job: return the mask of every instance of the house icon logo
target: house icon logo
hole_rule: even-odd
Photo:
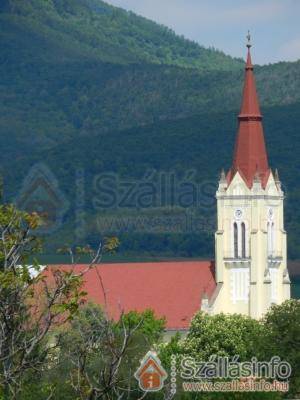
[[[63,216],[69,207],[68,203],[60,189],[57,179],[46,165],[42,163],[36,163],[30,170],[23,182],[22,187],[16,200],[16,203],[19,208],[28,212],[36,212],[43,217],[43,225],[38,230],[39,234],[51,233],[57,230],[61,224]]]
[[[161,390],[163,388],[164,382],[167,377],[167,373],[161,364],[161,362],[155,352],[149,351],[143,358],[139,367],[133,376],[137,379],[139,383],[139,387],[144,391],[149,392],[153,392]]]

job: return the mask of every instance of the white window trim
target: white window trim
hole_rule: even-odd
[[[249,268],[235,268],[230,270],[230,285],[231,299],[233,303],[234,304],[235,304],[240,301],[245,302],[243,303],[248,303],[249,299],[250,283],[250,275]]]
[[[274,221],[270,220],[268,220],[267,225],[267,242],[268,256],[273,255],[274,255],[275,251],[275,225]]]
[[[238,257],[242,257],[242,223],[246,224],[245,225],[245,256],[249,258],[249,249],[250,245],[249,240],[249,225],[247,221],[243,220],[238,221],[240,220],[233,219],[231,222],[231,252],[233,259],[235,256],[235,243],[234,230],[234,226],[235,222],[237,224],[238,244]]]

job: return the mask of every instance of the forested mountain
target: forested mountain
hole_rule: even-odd
[[[1,167],[5,185],[5,196],[9,199],[15,198],[30,168],[36,163],[43,162],[53,172],[69,204],[62,228],[52,236],[52,243],[58,240],[74,242],[76,198],[75,175],[79,167],[85,171],[85,202],[88,231],[84,239],[94,242],[100,234],[93,223],[96,212],[92,202],[94,177],[104,172],[113,172],[126,179],[140,178],[150,169],[168,171],[173,170],[180,174],[189,169],[196,169],[198,181],[210,181],[215,183],[220,169],[229,167],[232,154],[243,76],[243,60],[234,59],[215,49],[207,49],[176,35],[169,29],[132,13],[111,6],[99,0],[2,0],[0,6],[0,103],[1,107],[0,118]],[[295,220],[295,207],[300,191],[297,176],[299,165],[299,139],[298,120],[300,105],[300,62],[275,64],[256,68],[257,85],[265,117],[266,136],[272,165],[279,168],[288,193],[287,223],[290,236],[290,257],[299,257],[297,238],[300,232],[299,212]],[[122,233],[122,251],[127,252],[190,256],[213,254],[213,238],[209,230],[165,235],[160,234]],[[207,207],[201,212],[206,218],[214,219],[214,207]]]
[[[240,62],[218,51],[205,49],[194,43],[176,35],[169,29],[132,13],[109,5],[99,0],[2,0],[0,7],[3,15],[2,21],[5,28],[5,36],[18,44],[22,43],[23,47],[18,49],[20,56],[31,62],[38,61],[60,62],[85,60],[126,65],[136,63],[149,63],[175,65],[186,67],[197,67],[203,69],[231,69],[238,66]],[[13,50],[10,55],[15,56]]]

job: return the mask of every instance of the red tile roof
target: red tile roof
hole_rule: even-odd
[[[106,264],[99,264],[88,271],[84,276],[84,289],[88,294],[87,299],[99,304],[104,305],[104,295],[98,274],[100,274],[106,292],[108,313],[116,320],[120,315],[121,310],[127,312],[131,310],[142,311],[146,309],[153,309],[157,317],[167,317],[166,329],[187,329],[194,314],[200,309],[202,296],[206,292],[210,298],[216,286],[214,275],[214,265],[212,261],[170,261],[168,262],[124,263]],[[51,268],[73,269],[76,274],[88,267],[85,265],[52,265]]]

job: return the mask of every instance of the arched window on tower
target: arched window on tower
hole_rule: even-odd
[[[246,229],[245,224],[243,221],[241,225],[242,237],[242,258],[245,258],[246,256]]]
[[[234,233],[234,257],[237,258],[238,258],[238,226],[236,222],[235,222],[233,227]]]
[[[271,224],[269,221],[267,224],[267,240],[268,256],[272,255],[271,254]]]
[[[274,222],[272,222],[271,227],[271,249],[272,255],[274,255],[275,247],[275,237],[274,226]]]
[[[275,242],[275,231],[274,222],[268,222],[267,225],[267,231],[268,249],[268,255],[271,256],[274,254]]]

